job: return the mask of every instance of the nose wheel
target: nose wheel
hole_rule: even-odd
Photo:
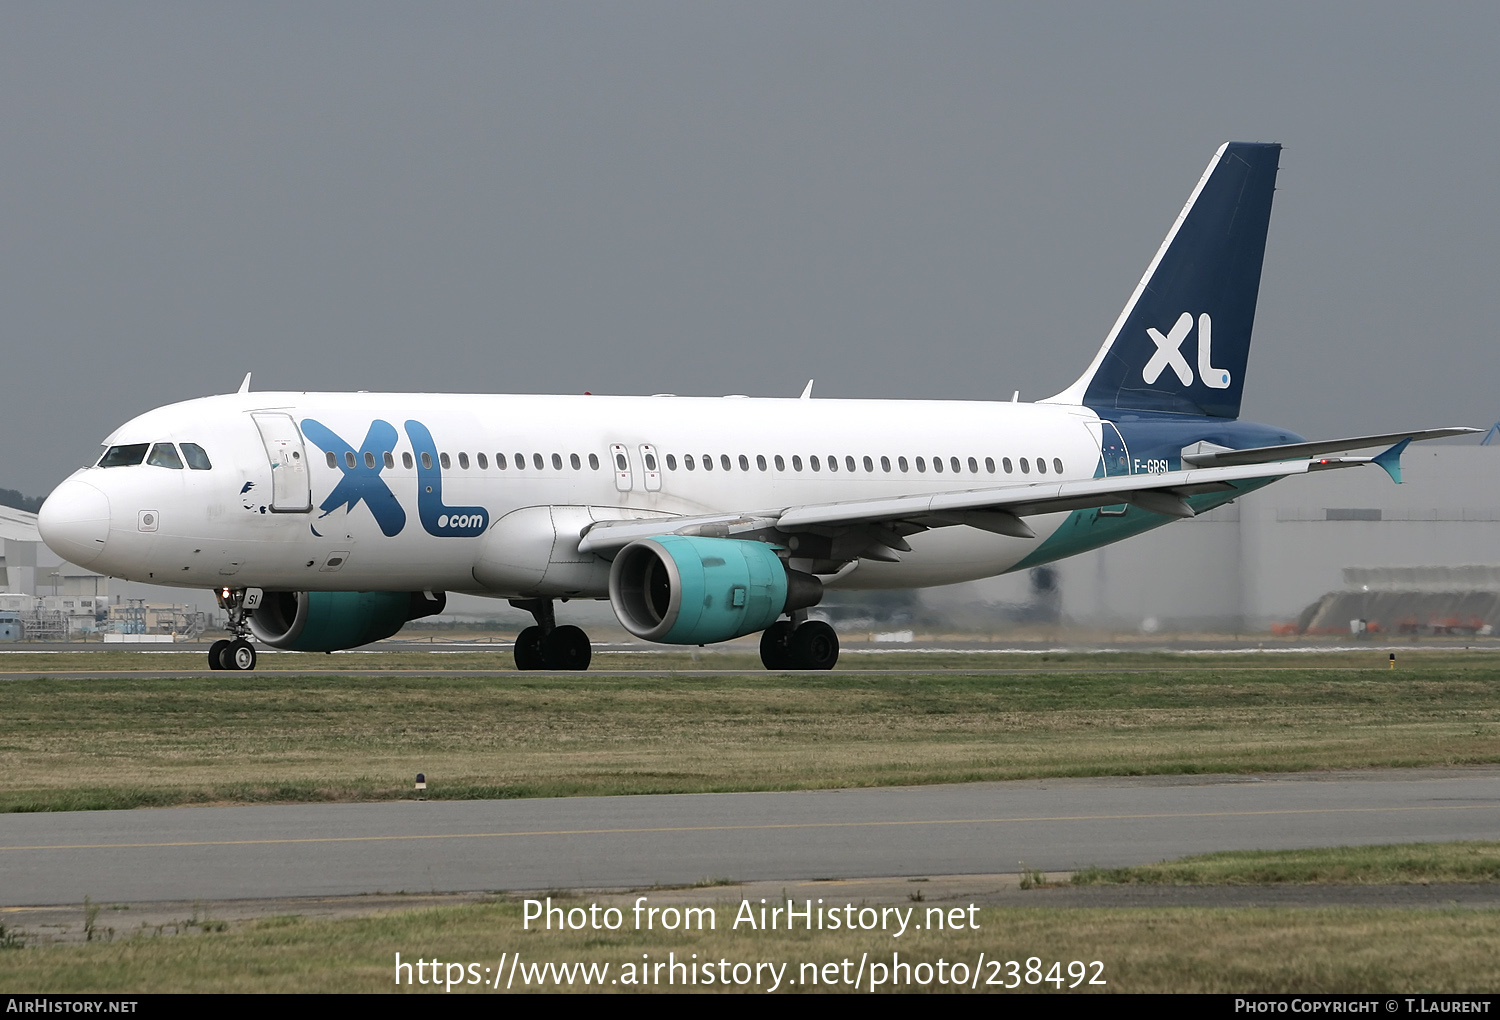
[[[830,625],[821,621],[809,620],[796,627],[791,621],[782,620],[773,624],[763,632],[760,648],[763,665],[769,670],[831,670],[836,663],[839,655],[839,644],[836,632]]]
[[[209,669],[214,670],[250,671],[254,669],[258,658],[256,650],[247,638],[250,632],[244,590],[224,588],[214,591],[219,605],[228,613],[228,628],[233,636],[233,640],[221,640],[213,642],[208,653]]]
[[[237,639],[233,641],[223,640],[214,642],[209,651],[209,669],[222,670],[248,671],[254,669],[258,658],[255,648],[248,640]]]

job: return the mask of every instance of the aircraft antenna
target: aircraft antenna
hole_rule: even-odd
[[[810,378],[801,394],[799,399],[806,400],[810,400],[812,392],[814,380]]]
[[[248,393],[250,390],[251,372],[247,372],[237,392],[241,394]]]

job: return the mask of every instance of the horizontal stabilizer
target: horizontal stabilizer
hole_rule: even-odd
[[[1282,445],[1236,450],[1205,444],[1196,444],[1183,450],[1181,457],[1184,464],[1196,467],[1212,467],[1257,464],[1314,457],[1321,455],[1383,446],[1404,441],[1421,441],[1475,433],[1480,429],[1464,427],[1453,427]]]

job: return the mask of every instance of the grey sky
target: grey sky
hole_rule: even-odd
[[[1217,144],[1229,138],[1285,143],[1244,412],[1315,437],[1444,424],[1488,425],[1496,419],[1500,130],[1500,6],[1353,4],[272,4],[9,4],[0,5],[0,315],[4,330],[2,486],[45,493],[122,421],[159,404],[234,388],[247,370],[259,388],[795,394],[813,376],[820,395],[1037,399],[1062,388],[1084,368]]]

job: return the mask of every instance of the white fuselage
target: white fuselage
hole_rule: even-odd
[[[108,438],[106,447],[167,443],[201,446],[213,466],[205,471],[144,463],[81,469],[53,494],[59,508],[73,507],[64,525],[50,528],[49,544],[73,562],[131,580],[192,587],[249,586],[285,590],[446,590],[505,596],[527,595],[476,581],[475,569],[487,532],[514,511],[536,507],[605,507],[616,516],[741,512],[858,499],[1093,477],[1100,462],[1100,420],[1089,408],[1068,405],[946,401],[574,396],[242,392],[172,404],[131,420]],[[966,527],[945,527],[913,535],[899,563],[863,560],[831,583],[862,588],[928,586],[1001,574],[1032,553],[1067,515],[1031,516],[1036,538],[1008,537]],[[296,425],[278,447],[275,424]],[[592,586],[578,597],[605,597],[603,586]]]

